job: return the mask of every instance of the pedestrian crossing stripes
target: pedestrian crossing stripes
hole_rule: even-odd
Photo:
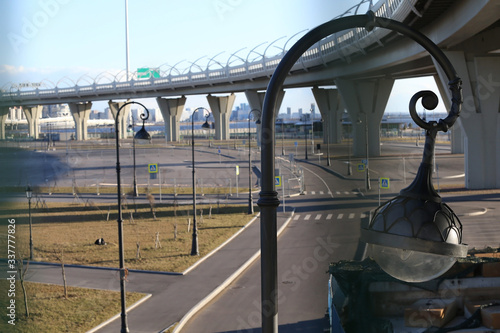
[[[316,221],[323,220],[321,219],[328,220],[341,220],[345,219],[349,220],[358,219],[363,219],[369,217],[368,213],[365,212],[357,214],[355,213],[344,214],[346,213],[340,213],[336,214],[330,213],[325,215],[323,214],[304,214],[306,215],[296,214],[294,215],[293,220],[296,221],[303,219],[304,221],[308,221],[312,219]]]

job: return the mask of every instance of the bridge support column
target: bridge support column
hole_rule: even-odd
[[[118,122],[119,139],[123,139],[127,138],[127,120],[129,117],[131,104],[130,104],[126,106],[125,106],[123,110],[120,112]],[[115,102],[109,101],[108,104],[112,113],[113,117],[113,119],[116,119],[118,111],[125,103],[129,102],[129,100],[128,100],[124,102]]]
[[[251,110],[257,109],[262,112],[263,103],[265,92],[259,92],[255,90],[246,90],[245,95]],[[280,108],[284,97],[285,91],[281,90],[282,91],[278,94],[278,98],[276,104],[276,109],[275,120]],[[259,123],[257,126],[257,143],[260,148],[260,142],[261,136],[260,134],[261,130],[261,126]]]
[[[29,136],[35,139],[38,139],[39,135],[39,127],[43,106],[41,105],[36,105],[38,106],[24,107],[23,106],[23,110],[25,114],[28,124],[28,132]]]
[[[75,122],[75,139],[79,141],[88,139],[88,130],[87,132],[88,127],[87,123],[90,115],[92,104],[90,101],[85,103],[68,103],[69,108]]]
[[[342,114],[343,110],[341,106],[342,105],[338,90],[339,89],[322,89],[315,87],[311,89],[323,120],[323,143],[341,143],[342,139]]]
[[[460,51],[445,51],[446,56],[450,59],[463,83],[462,87],[464,99],[462,111],[460,116],[465,135],[465,187],[472,189],[500,188],[500,62],[500,56],[469,56]],[[443,84],[448,84],[438,65],[438,73]]]
[[[6,138],[6,121],[10,111],[10,108],[8,107],[1,107],[0,110],[0,140],[5,140]]]
[[[394,83],[394,79],[383,79],[358,81],[342,79],[336,79],[335,82],[352,121],[353,133],[353,155],[362,157],[366,156],[366,146],[368,146],[368,156],[380,156],[380,124]]]
[[[165,98],[157,97],[156,99],[159,107],[164,119],[165,129],[165,136],[166,142],[170,142],[174,141],[176,142],[180,140],[180,122],[181,116],[185,106],[186,98],[187,97],[183,96],[179,98]]]
[[[232,94],[228,96],[218,97],[210,95],[206,96],[213,115],[215,122],[215,140],[230,140],[230,134],[229,127],[230,117],[236,95]]]

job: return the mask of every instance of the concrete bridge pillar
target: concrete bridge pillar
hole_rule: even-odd
[[[322,89],[315,87],[312,90],[313,95],[317,104],[323,120],[323,143],[341,143],[342,139],[342,116],[343,110],[341,100],[338,89]]]
[[[39,105],[35,106],[27,106],[23,107],[23,110],[25,114],[28,124],[28,130],[29,136],[35,139],[38,139],[39,135],[39,125],[43,107],[42,105]]]
[[[235,98],[235,94],[230,94],[232,95],[226,96],[218,97],[210,95],[206,96],[215,121],[215,140],[230,140],[230,133],[229,129],[230,117],[234,102]]]
[[[87,123],[90,115],[92,104],[90,101],[85,103],[68,103],[69,108],[75,122],[75,139],[79,141],[88,139],[88,125]]]
[[[335,81],[340,94],[352,121],[353,133],[353,155],[361,157],[366,156],[366,146],[368,146],[368,156],[380,156],[380,125],[395,79],[383,79],[357,81],[342,79],[336,79]]]
[[[255,90],[246,90],[245,95],[251,110],[257,109],[262,112],[264,96],[265,96],[265,92],[259,92]],[[278,95],[278,99],[276,104],[275,119],[278,113],[282,103],[284,96],[285,92],[283,89]],[[257,127],[257,143],[260,147],[261,137],[261,126],[260,123]]]
[[[185,106],[186,98],[187,97],[183,96],[179,98],[165,98],[157,97],[156,99],[159,107],[164,119],[165,129],[165,138],[167,142],[178,141],[180,140],[180,122],[181,116]]]
[[[118,131],[119,139],[123,139],[127,138],[127,121],[129,117],[131,104],[130,104],[126,106],[120,112],[118,122]],[[114,102],[110,100],[108,103],[109,107],[114,119],[116,120],[117,115],[118,111],[128,100],[125,102]]]
[[[255,90],[245,90],[245,95],[250,106],[251,110],[256,109],[260,110],[262,112],[264,96],[265,96],[265,92],[259,92]],[[285,91],[283,90],[278,94],[278,98],[276,103],[275,118],[276,119],[278,113],[282,103],[284,97]]]
[[[472,189],[500,188],[500,62],[500,56],[475,56],[459,51],[445,51],[446,56],[450,59],[463,83],[462,87],[464,100],[461,116],[460,114],[461,123],[465,133],[465,187]],[[439,76],[444,85],[448,84],[446,76],[442,72],[441,68],[437,66]]]
[[[0,140],[5,140],[6,138],[6,121],[10,111],[10,108],[8,107],[1,107],[0,110]]]

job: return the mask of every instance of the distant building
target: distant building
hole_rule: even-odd
[[[42,118],[50,118],[63,117],[70,116],[71,114],[68,104],[56,104],[54,105],[44,105],[42,109]]]

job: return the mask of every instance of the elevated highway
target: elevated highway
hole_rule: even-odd
[[[115,76],[105,73],[95,78],[84,77],[75,82],[66,78],[46,88],[31,89],[10,87],[0,92],[0,135],[4,138],[5,120],[11,106],[22,106],[30,124],[30,131],[34,136],[41,110],[40,105],[68,103],[79,129],[77,139],[86,140],[86,121],[93,101],[108,100],[112,109],[118,106],[113,100],[156,98],[165,120],[166,141],[178,141],[179,122],[187,96],[205,94],[216,120],[216,139],[229,139],[228,121],[236,92],[244,92],[252,109],[262,109],[263,93],[276,67],[288,48],[293,37],[283,45],[280,53],[268,56],[268,52],[279,40],[270,43],[262,54],[253,49],[244,57],[235,52],[225,61],[218,60],[218,54],[201,66],[201,57],[182,70],[178,65],[159,69],[159,74],[141,80],[137,73],[131,73],[132,80],[126,81],[127,73],[121,73]],[[355,14],[362,9],[365,13],[368,3],[374,14],[402,22],[423,33],[444,50],[463,80],[464,106],[463,116],[467,121],[455,126],[452,140],[453,152],[464,152],[466,156],[466,186],[473,188],[500,188],[500,119],[499,115],[500,85],[500,41],[497,37],[500,32],[500,0],[455,1],[451,0],[381,0],[374,4],[364,0],[347,15]],[[353,154],[375,156],[380,155],[379,125],[395,79],[434,75],[444,101],[449,104],[450,98],[446,80],[426,51],[416,43],[386,29],[375,29],[369,32],[365,29],[357,28],[329,36],[305,52],[292,69],[283,88],[311,87],[324,121],[330,142],[341,141],[340,115],[346,108],[354,124]],[[337,86],[325,90],[320,86]],[[221,97],[213,94],[229,94]]]

